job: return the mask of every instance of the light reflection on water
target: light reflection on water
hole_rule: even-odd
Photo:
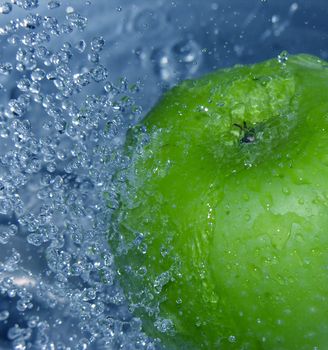
[[[239,63],[250,63],[278,55],[282,51],[312,53],[327,59],[327,9],[324,1],[259,1],[168,1],[160,0],[138,1],[97,0],[93,2],[17,0],[1,1],[0,108],[0,348],[29,349],[152,349],[158,344],[142,333],[140,321],[129,314],[124,296],[117,283],[113,257],[107,244],[106,237],[111,211],[118,204],[110,178],[117,168],[124,166],[126,160],[119,152],[127,127],[143,117],[163,91],[185,78],[198,76],[213,69]]]

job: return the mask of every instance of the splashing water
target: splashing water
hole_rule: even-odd
[[[124,295],[117,282],[114,259],[106,239],[111,213],[117,206],[117,197],[111,180],[117,169],[125,166],[128,160],[120,152],[126,130],[143,116],[163,91],[183,79],[201,74],[217,67],[235,63],[246,63],[276,55],[285,48],[292,52],[308,45],[307,51],[325,57],[326,37],[310,31],[300,42],[287,38],[286,32],[294,30],[293,20],[306,1],[270,8],[269,2],[259,1],[237,1],[234,10],[226,4],[211,2],[199,12],[199,1],[168,2],[163,0],[142,1],[137,6],[131,0],[126,2],[101,0],[93,2],[14,0],[0,2],[0,194],[0,349],[155,349],[161,345],[142,332],[142,321],[130,314]],[[164,331],[171,328],[170,320],[158,320],[156,326]],[[266,27],[259,41],[252,38],[264,22]],[[159,294],[166,280],[157,280]]]
[[[2,20],[1,30],[3,51],[0,64],[1,94],[0,206],[1,224],[0,240],[1,248],[0,278],[1,308],[0,312],[1,348],[25,349],[33,346],[37,349],[73,349],[130,347],[151,348],[152,344],[140,331],[140,321],[130,315],[124,302],[124,297],[116,282],[112,255],[106,243],[108,215],[111,206],[115,208],[115,197],[111,190],[110,179],[116,167],[124,161],[116,151],[122,142],[124,131],[140,114],[141,108],[135,103],[134,96],[139,88],[139,83],[129,84],[125,78],[115,82],[109,80],[109,71],[101,59],[100,54],[107,41],[99,35],[86,39],[88,3],[79,10],[58,1],[49,1],[45,10],[38,1],[27,0],[1,4],[1,13],[14,16]]]

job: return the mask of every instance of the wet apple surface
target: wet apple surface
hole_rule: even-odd
[[[110,240],[114,250],[122,284],[133,312],[143,320],[144,329],[148,334],[160,338],[167,349],[325,349],[328,345],[328,277],[327,273],[328,251],[328,151],[328,72],[326,62],[310,55],[296,55],[282,61],[275,59],[250,66],[239,66],[214,72],[196,80],[186,81],[168,92],[139,125],[135,126],[128,135],[126,145],[129,164],[117,177],[120,196],[120,208],[115,214],[115,221]]]

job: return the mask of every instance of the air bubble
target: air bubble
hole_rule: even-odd
[[[98,63],[100,59],[100,57],[98,53],[96,52],[91,52],[93,53],[89,53],[88,56],[88,61],[92,63]]]
[[[197,60],[200,54],[200,50],[197,44],[192,40],[184,40],[174,45],[172,49],[174,54],[176,55],[179,62],[182,63],[188,64],[193,63]]]
[[[155,279],[154,284],[154,288],[156,292],[157,293],[159,294],[162,290],[164,286],[168,283],[169,283],[170,279],[171,279],[171,275],[169,271],[165,271],[167,272],[164,272]]]
[[[0,74],[4,75],[8,75],[12,72],[13,68],[12,64],[8,62],[4,63],[0,63]]]
[[[287,51],[283,51],[278,55],[277,59],[280,64],[284,66],[287,63],[289,55]]]
[[[175,329],[173,321],[169,319],[166,319],[158,318],[155,322],[154,324],[158,331],[162,333],[174,334]]]
[[[86,40],[80,40],[75,46],[76,49],[81,53],[83,53],[85,50],[87,45],[85,41]]]
[[[232,335],[231,334],[228,338],[228,341],[231,343],[235,343],[237,339],[236,340],[236,336]]]
[[[24,9],[25,10],[31,10],[37,8],[39,5],[39,1],[37,0],[15,0],[15,4],[20,7]]]
[[[12,6],[10,2],[1,2],[0,5],[0,14],[9,14],[12,10]]]
[[[298,3],[295,2],[291,4],[289,10],[289,11],[292,15],[294,13],[298,10],[299,6]]]
[[[91,44],[91,48],[93,51],[100,52],[103,48],[105,44],[104,38],[102,37],[96,37],[92,39]]]
[[[40,25],[42,22],[42,18],[40,15],[34,14],[28,14],[20,23],[20,24],[23,28],[30,29],[35,29],[40,26]]]
[[[18,89],[24,92],[25,92],[29,91],[31,85],[31,81],[29,79],[25,78],[20,80],[17,82],[17,85]]]
[[[61,2],[57,0],[52,0],[48,2],[48,7],[50,10],[55,9],[61,6]]]
[[[76,28],[80,31],[84,31],[85,27],[86,29],[87,22],[87,18],[80,15],[81,14],[75,13],[73,7],[72,9],[68,8],[67,15],[66,17],[68,22],[71,26]]]
[[[7,320],[10,314],[9,311],[5,310],[4,310],[0,312],[0,322]]]
[[[96,82],[100,82],[106,80],[108,76],[108,72],[106,68],[105,67],[101,65],[97,65],[97,66],[91,69],[91,76]]]

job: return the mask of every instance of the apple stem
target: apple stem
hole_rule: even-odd
[[[246,121],[243,121],[243,126],[240,125],[236,123],[232,124],[237,127],[242,131],[243,135],[243,136],[240,140],[241,143],[252,143],[256,141],[255,130],[254,128],[248,128],[247,125]]]

